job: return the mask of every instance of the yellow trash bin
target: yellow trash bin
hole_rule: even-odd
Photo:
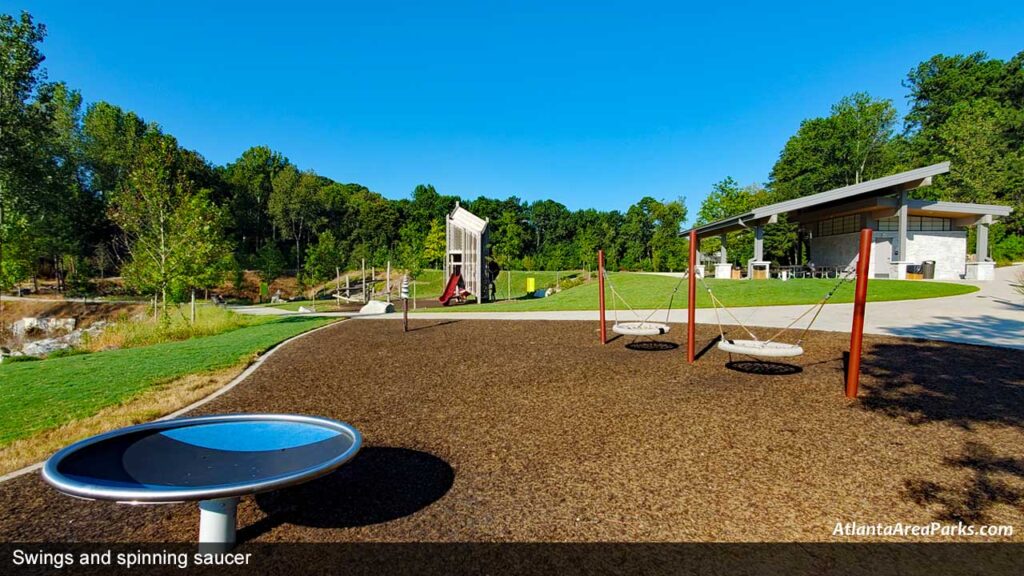
[[[526,280],[526,292],[531,294],[536,291],[535,282],[535,278],[529,276]]]

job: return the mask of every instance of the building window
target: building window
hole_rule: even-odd
[[[951,219],[943,218],[920,216],[908,216],[908,231],[952,231],[952,223]],[[880,231],[898,231],[899,227],[899,220],[898,216],[887,217],[877,220],[877,229]]]
[[[820,237],[834,235],[852,233],[859,231],[862,226],[862,220],[860,214],[853,214],[855,215],[841,216],[822,220],[817,223],[816,235]]]

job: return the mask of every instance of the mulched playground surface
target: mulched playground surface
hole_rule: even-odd
[[[846,334],[813,332],[805,343],[808,353],[785,364],[758,364],[708,347],[693,366],[686,365],[681,325],[659,343],[627,347],[628,338],[600,345],[595,323],[414,320],[407,335],[397,320],[346,320],[292,343],[269,359],[246,381],[197,413],[277,412],[317,414],[350,422],[365,435],[364,451],[337,472],[299,487],[242,499],[238,514],[240,542],[444,541],[485,542],[833,541],[836,522],[1012,524],[1019,542],[1024,524],[1024,352],[882,337],[866,337],[860,400],[843,398],[843,354],[850,343]],[[196,505],[129,506],[83,501],[60,495],[32,474],[0,485],[0,538],[4,541],[195,541],[198,518]],[[699,326],[700,349],[718,334],[713,326]]]

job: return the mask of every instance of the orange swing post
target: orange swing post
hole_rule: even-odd
[[[604,254],[603,250],[598,250],[598,257],[599,305],[600,339],[602,344],[607,344],[607,337],[605,297],[605,275],[604,277],[605,263]]]
[[[845,394],[847,398],[856,398],[858,394],[863,335],[863,330],[868,284],[868,278],[872,241],[872,229],[866,228],[861,230],[860,237],[859,254],[856,273],[856,282],[852,329],[847,369]]]
[[[689,236],[689,261],[688,284],[688,304],[687,327],[687,360],[691,365],[695,360],[695,311],[696,289],[696,269],[697,235],[695,230],[691,230]]]

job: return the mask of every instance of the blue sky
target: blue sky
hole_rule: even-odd
[[[433,183],[442,193],[555,199],[572,208],[624,209],[646,194],[661,199],[686,198],[692,216],[713,183],[729,175],[743,183],[764,182],[782,146],[804,118],[822,115],[841,97],[862,89],[905,108],[903,78],[911,67],[933,55],[983,51],[1004,59],[1024,49],[1024,11],[1019,2],[883,2],[782,4],[729,2],[729,7],[639,2],[385,2],[33,2],[0,0],[4,12],[27,9],[49,28],[44,48],[50,78],[80,88],[86,101],[108,100],[154,121],[214,163],[228,163],[250,145],[268,144],[299,164],[340,181],[359,182],[391,198],[405,197],[417,183]]]

